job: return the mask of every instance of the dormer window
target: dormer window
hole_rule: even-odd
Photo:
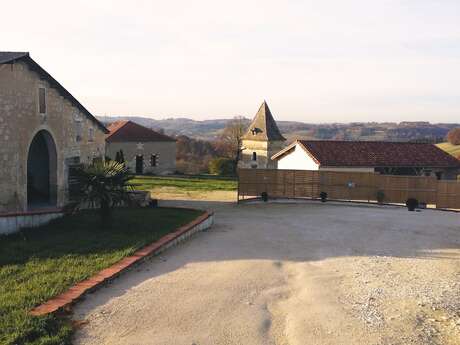
[[[263,132],[258,128],[257,127],[252,129],[251,130],[252,135],[257,135],[257,133]]]
[[[39,105],[39,114],[46,114],[46,90],[44,87],[40,87],[38,91]]]

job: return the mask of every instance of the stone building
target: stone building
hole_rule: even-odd
[[[121,155],[125,163],[133,173],[140,174],[171,174],[175,172],[176,166],[176,140],[170,137],[140,125],[131,121],[117,121],[108,126],[110,133],[106,139],[106,154],[109,158],[114,159]]]
[[[244,136],[242,138],[242,157],[239,163],[240,168],[277,169],[277,162],[271,159],[271,157],[282,149],[286,139],[281,134],[266,102],[264,101],[260,107]]]
[[[108,130],[57,81],[30,57],[28,53],[14,52],[0,52],[0,214],[26,212],[31,210],[57,208],[64,206],[68,199],[69,187],[69,169],[75,164],[91,162],[95,157],[103,157],[105,150],[105,136]]]

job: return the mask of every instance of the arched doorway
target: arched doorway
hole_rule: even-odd
[[[40,130],[34,137],[29,147],[27,163],[27,199],[28,209],[56,206],[57,200],[57,156],[55,143],[50,133],[45,130]]]

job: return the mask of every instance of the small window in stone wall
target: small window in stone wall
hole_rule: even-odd
[[[158,163],[158,156],[156,154],[152,154],[150,158],[150,163],[151,167],[156,167]]]
[[[94,140],[94,130],[91,126],[88,131],[88,140],[89,142],[93,142]]]
[[[39,113],[42,114],[46,114],[46,89],[41,87],[40,89],[39,87]]]
[[[255,161],[257,160],[257,154],[258,153],[254,152],[252,154],[252,160]]]
[[[83,127],[82,121],[78,120],[76,120],[75,125],[75,136],[76,142],[78,142],[82,141],[82,137]]]

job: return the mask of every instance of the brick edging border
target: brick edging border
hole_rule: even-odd
[[[56,311],[66,309],[87,293],[94,290],[109,281],[113,279],[136,264],[141,262],[150,256],[158,254],[170,247],[188,238],[193,234],[199,231],[203,231],[211,226],[213,221],[213,213],[207,211],[194,220],[178,228],[173,232],[167,234],[158,240],[137,250],[133,255],[126,257],[109,267],[99,272],[87,279],[77,283],[66,291],[50,299],[44,303],[32,309],[29,313],[34,316],[40,316],[56,312]],[[209,219],[210,223],[206,223]]]

